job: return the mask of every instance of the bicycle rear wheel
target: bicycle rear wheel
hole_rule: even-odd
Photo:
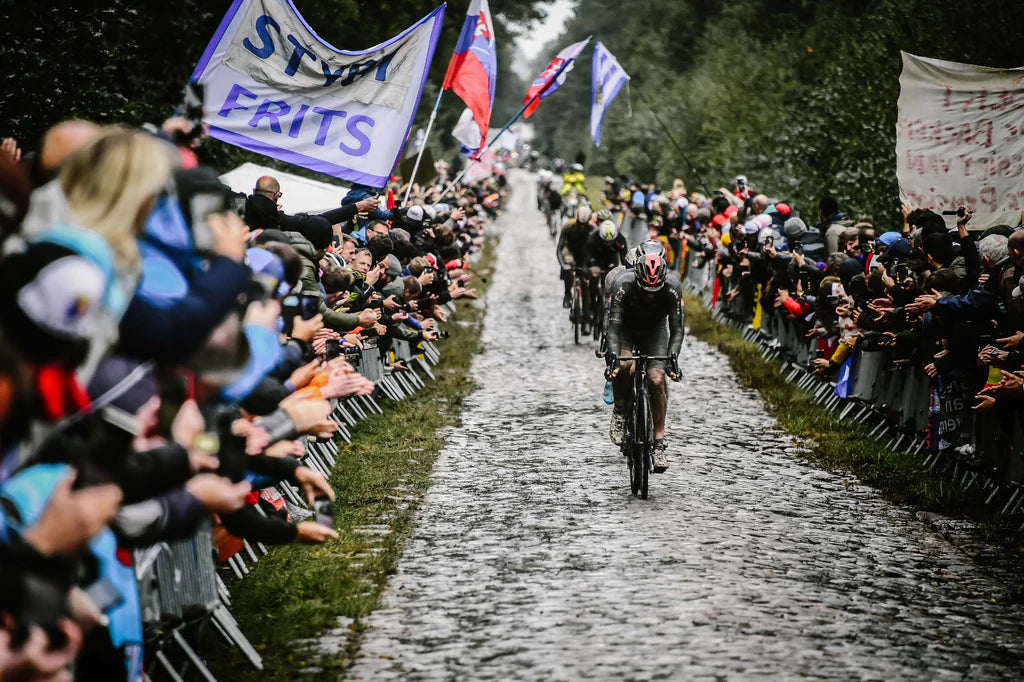
[[[574,333],[574,341],[576,345],[580,344],[581,334],[581,329],[583,321],[582,300],[582,296],[578,286],[573,288],[572,303],[572,314]]]

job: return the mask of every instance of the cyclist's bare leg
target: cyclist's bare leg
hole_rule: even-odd
[[[596,306],[604,305],[604,302],[597,300],[598,288],[601,271],[600,267],[594,266],[589,267],[588,290],[588,298],[591,302],[590,312],[595,315],[597,310]]]
[[[666,380],[666,373],[664,369],[650,368],[647,377],[650,390],[652,419],[654,426],[654,440],[664,439],[666,413],[667,409],[667,396],[668,390]]]
[[[571,294],[573,275],[572,268],[575,264],[572,256],[566,253],[565,262],[570,267],[562,269],[560,276],[564,284],[564,295],[565,299],[571,298]]]
[[[592,288],[588,277],[581,277],[582,281],[580,282],[583,300],[582,305],[583,318],[588,324],[591,319],[591,313],[592,309],[591,294]]]
[[[612,381],[613,385],[614,403],[614,410],[619,412],[624,411],[632,388],[633,361],[628,359],[620,359],[619,366],[619,372]],[[631,351],[626,351],[624,348],[621,352],[620,358],[627,358],[631,356]]]

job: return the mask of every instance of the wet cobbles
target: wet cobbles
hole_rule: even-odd
[[[1021,679],[1024,675],[1024,617],[1020,605],[1009,602],[1000,569],[982,568],[903,509],[893,507],[853,480],[811,468],[796,456],[793,440],[777,429],[754,393],[738,386],[722,355],[688,338],[681,356],[682,382],[671,386],[668,429],[671,469],[652,478],[650,500],[631,498],[626,467],[607,437],[610,409],[600,400],[604,381],[592,345],[573,346],[558,280],[552,242],[533,206],[531,176],[513,175],[517,197],[499,224],[498,267],[489,293],[483,350],[471,369],[479,388],[464,404],[463,426],[449,433],[413,533],[379,610],[366,620],[367,630],[349,680],[730,680],[738,679],[927,680]]]

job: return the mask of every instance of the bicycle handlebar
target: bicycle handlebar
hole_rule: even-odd
[[[621,357],[613,356],[608,356],[611,362],[634,360],[676,360],[676,356],[652,356],[639,353],[634,355]]]

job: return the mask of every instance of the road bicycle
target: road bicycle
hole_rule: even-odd
[[[654,444],[654,428],[649,389],[647,381],[647,364],[652,361],[668,361],[673,359],[669,356],[650,356],[634,351],[633,357],[612,359],[612,368],[621,361],[634,360],[634,368],[631,391],[627,403],[624,433],[621,448],[623,454],[626,458],[630,477],[630,486],[632,494],[646,500],[648,496],[649,474],[653,471],[652,452]]]
[[[575,344],[579,345],[582,334],[581,328],[584,322],[583,291],[583,284],[586,274],[581,268],[577,267],[573,269],[573,279],[571,291],[570,316],[570,320],[573,325],[574,340]]]

